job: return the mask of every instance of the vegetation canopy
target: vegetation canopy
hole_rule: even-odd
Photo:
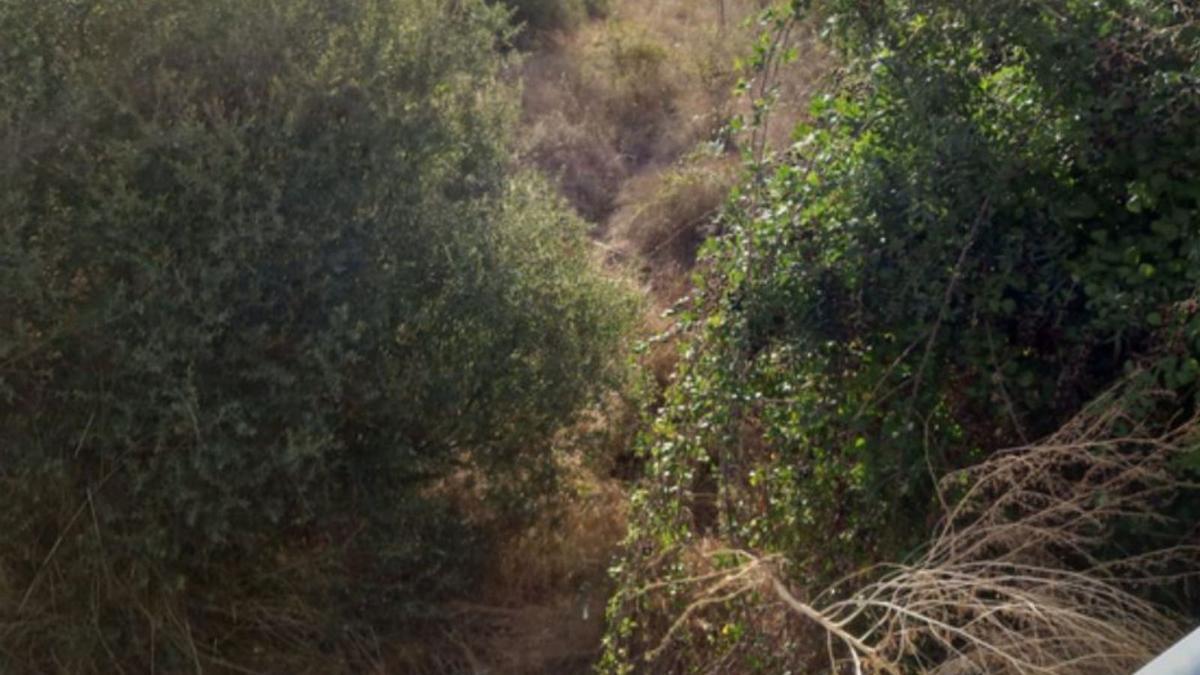
[[[498,45],[509,33],[504,13],[475,1],[377,0],[70,2],[6,2],[0,9],[3,66],[0,75],[0,491],[0,669],[80,668],[105,653],[141,671],[225,653],[242,632],[278,633],[328,651],[426,612],[421,603],[460,589],[484,543],[438,494],[439,481],[461,473],[482,473],[497,514],[520,515],[546,490],[548,438],[619,375],[611,358],[621,339],[627,303],[592,267],[582,225],[536,179],[512,171],[508,135],[514,117],[514,91],[499,80]],[[302,599],[302,610],[253,608],[258,596]],[[337,570],[356,575],[354,584],[339,584]]]
[[[0,673],[216,672],[599,673],[1130,673],[1200,618],[1200,8],[1179,0],[0,0]]]
[[[743,88],[757,99],[743,126],[758,130],[770,113],[771,76],[790,55],[787,38],[799,21],[817,21],[846,64],[785,150],[773,156],[752,144],[747,154],[751,174],[722,217],[725,235],[710,246],[696,301],[680,317],[691,334],[675,381],[642,448],[650,467],[627,559],[620,568],[626,591],[614,599],[610,636],[613,673],[649,655],[654,672],[697,672],[719,664],[732,673],[833,667],[798,648],[807,641],[758,601],[730,601],[728,583],[708,595],[640,596],[648,577],[662,583],[700,573],[689,553],[709,536],[738,549],[782,556],[787,582],[817,590],[870,563],[918,558],[947,501],[952,505],[965,485],[941,482],[946,474],[987,460],[999,449],[1036,444],[1133,371],[1140,382],[1132,425],[1160,434],[1194,414],[1200,350],[1200,154],[1200,26],[1189,4],[1167,1],[966,2],[899,0],[886,2],[797,2],[764,15],[766,30]],[[1106,521],[1100,558],[1147,552],[1195,538],[1196,498],[1185,486],[1196,476],[1200,453],[1192,438],[1171,456],[1180,483],[1154,499],[1155,521]],[[964,643],[953,640],[917,647],[894,666],[928,670]],[[670,632],[670,617],[708,606],[734,608]],[[1195,595],[1173,589],[1156,598],[1195,611]],[[1076,572],[1087,566],[1074,553],[1055,550],[1054,564]],[[681,642],[676,648],[654,650],[662,632]],[[1069,481],[1088,473],[1078,455]],[[1130,430],[1124,422],[1111,428],[1116,439]],[[1094,499],[1113,498],[1098,487]]]

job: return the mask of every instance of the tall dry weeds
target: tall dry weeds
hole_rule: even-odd
[[[650,3],[625,0],[613,3],[609,20],[592,22],[547,41],[527,57],[523,67],[525,128],[523,154],[527,162],[558,180],[561,190],[578,211],[606,232],[606,223],[616,212],[637,210],[636,196],[649,193],[643,185],[655,175],[665,176],[702,142],[719,141],[730,118],[747,106],[733,90],[740,74],[736,61],[750,53],[759,27],[748,21],[764,4],[756,0],[730,0],[718,4],[675,0]],[[829,65],[813,34],[802,34],[804,60],[777,77],[782,96],[772,140],[786,146],[791,124],[803,116],[812,86]],[[731,172],[719,171],[726,192],[733,184]],[[723,148],[731,160],[737,157],[735,144]],[[695,166],[714,164],[706,160]]]

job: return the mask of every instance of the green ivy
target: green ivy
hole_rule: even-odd
[[[944,472],[1049,433],[1136,364],[1151,367],[1184,411],[1191,411],[1200,349],[1196,304],[1200,272],[1200,27],[1180,3],[1063,0],[1051,3],[918,0],[867,3],[833,0],[766,15],[768,33],[748,65],[759,78],[742,87],[770,106],[770,88],[760,82],[787,53],[773,45],[794,20],[819,20],[846,62],[838,85],[815,99],[809,118],[776,156],[749,154],[750,177],[724,214],[724,236],[710,244],[694,307],[681,318],[692,331],[676,380],[642,449],[650,459],[647,486],[631,540],[651,551],[645,559],[633,553],[625,566],[628,586],[664,545],[692,541],[705,530],[697,521],[698,488],[714,482],[719,489],[717,533],[732,544],[788,556],[799,584],[828,582],[871,562],[901,558],[923,541],[936,513],[932,484]],[[645,616],[616,601],[613,616]],[[636,655],[637,637],[612,642]]]

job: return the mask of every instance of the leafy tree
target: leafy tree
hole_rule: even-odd
[[[504,505],[528,507],[541,489],[531,480],[546,473],[548,438],[617,375],[611,356],[621,339],[625,301],[591,266],[584,230],[533,178],[513,177],[508,146],[515,98],[499,76],[497,42],[509,34],[504,14],[474,0],[326,0],[83,2],[27,0],[0,6],[0,147],[0,466],[0,530],[0,621],[22,621],[31,658],[84,665],[107,650],[139,660],[171,646],[132,607],[106,606],[68,625],[97,624],[96,635],[27,621],[38,602],[49,617],[95,606],[84,594],[110,566],[129,566],[107,582],[139,598],[235,584],[239,570],[272,568],[287,547],[338,552],[311,586],[330,626],[366,624],[372,632],[462,582],[480,545],[432,490],[450,474],[478,470]],[[329,569],[353,576],[339,589]],[[284,579],[290,593],[308,582]]]

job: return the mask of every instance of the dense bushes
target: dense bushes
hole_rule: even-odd
[[[684,317],[696,334],[646,448],[653,478],[633,540],[655,562],[699,533],[712,532],[734,545],[787,556],[790,578],[809,585],[839,577],[865,563],[901,558],[924,540],[937,510],[933,484],[945,472],[1048,434],[1138,364],[1172,395],[1169,405],[1140,407],[1140,423],[1155,429],[1194,412],[1194,387],[1200,372],[1200,315],[1196,310],[1200,249],[1200,30],[1192,10],[1172,2],[818,2],[828,33],[848,62],[842,86],[817,102],[786,156],[756,172],[725,218],[727,234],[713,249],[698,305]],[[1157,501],[1160,514],[1179,518],[1153,531],[1124,524],[1105,531],[1114,549],[1137,552],[1186,533],[1195,516],[1194,500]],[[752,656],[747,639],[732,647],[715,624],[691,637],[715,651],[676,654],[680,664],[708,663],[737,650],[740,669],[780,647],[769,643]],[[633,598],[617,602],[614,654],[632,654],[648,646],[631,622],[650,621]],[[635,552],[624,566],[632,589],[649,573]],[[772,41],[766,40],[757,65],[769,74]],[[1176,459],[1194,471],[1199,454],[1194,449]],[[715,506],[717,523],[704,515]]]
[[[500,506],[525,506],[535,498],[530,481],[544,475],[546,438],[608,382],[625,312],[615,290],[592,270],[582,228],[535,179],[510,178],[507,131],[514,114],[510,90],[499,82],[495,36],[507,34],[504,15],[478,2],[297,0],[154,2],[15,2],[0,7],[4,52],[0,80],[0,288],[0,530],[0,667],[85,669],[107,654],[143,669],[154,659],[168,671],[178,659],[220,660],[248,632],[259,647],[280,633],[333,651],[347,635],[377,635],[469,572],[471,541],[433,488],[452,472],[482,470]],[[301,618],[280,608],[254,618],[253,602],[286,604],[289,593],[306,601]]]

